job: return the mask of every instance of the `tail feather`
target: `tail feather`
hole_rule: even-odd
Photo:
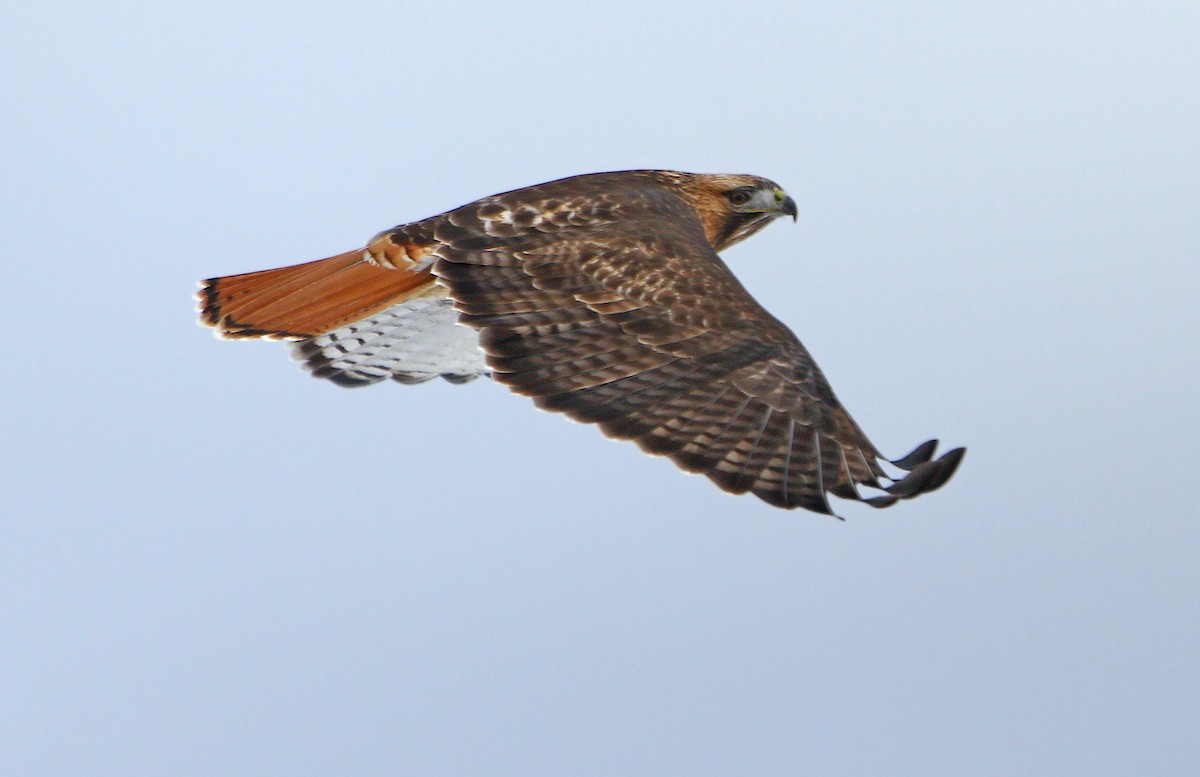
[[[302,339],[327,332],[385,309],[415,292],[426,291],[434,280],[430,270],[386,269],[365,260],[363,248],[324,259],[288,267],[207,279],[199,294],[202,322],[217,329],[219,335],[231,338],[253,338]]]

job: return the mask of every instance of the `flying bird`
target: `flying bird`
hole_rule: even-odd
[[[383,231],[361,248],[319,261],[205,280],[199,295],[202,320],[222,337],[293,340],[295,355],[313,375],[346,386],[363,386],[389,378],[415,384],[438,376],[458,384],[485,374],[550,410],[599,427],[609,437],[634,440],[645,452],[668,456],[685,471],[705,474],[726,492],[751,493],[773,505],[833,514],[827,494],[882,507],[938,488],[954,473],[965,451],[960,447],[934,459],[937,442],[931,439],[900,459],[886,461],[839,402],[823,374],[793,332],[756,302],[717,254],[782,216],[797,217],[797,204],[776,183],[761,177],[646,170],[580,175],[490,196],[438,215]]]

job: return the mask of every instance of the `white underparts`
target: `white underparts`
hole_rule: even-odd
[[[464,382],[489,373],[475,330],[457,323],[458,314],[446,297],[439,295],[406,300],[370,317],[333,331],[298,342],[293,349],[293,356],[317,377],[326,378],[345,386],[367,385],[390,377],[402,383],[418,383],[440,376],[452,382]]]

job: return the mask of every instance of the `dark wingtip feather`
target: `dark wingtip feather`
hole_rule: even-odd
[[[920,465],[930,461],[937,448],[938,443],[938,439],[931,439],[921,444],[915,448],[905,456],[889,462],[902,469],[911,471]]]
[[[924,462],[912,468],[908,475],[885,489],[890,497],[897,499],[909,499],[935,490],[945,484],[955,472],[965,454],[965,448],[960,447],[946,453],[938,459]],[[873,506],[886,506],[892,504],[893,500],[883,504],[873,504]],[[864,500],[871,504],[873,500]]]
[[[946,483],[956,471],[965,455],[966,447],[959,447],[948,452],[938,459],[939,468],[927,486],[925,492],[936,490]]]
[[[905,477],[889,486],[885,489],[888,494],[901,498],[910,498],[926,491],[928,485],[934,478],[939,469],[939,462],[925,462],[912,469]]]

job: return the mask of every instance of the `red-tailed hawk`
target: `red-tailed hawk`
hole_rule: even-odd
[[[344,386],[368,385],[389,377],[408,384],[439,376],[458,384],[486,374],[540,406],[598,426],[610,437],[635,440],[646,452],[668,456],[687,472],[703,473],[728,492],[751,492],[772,505],[831,513],[827,493],[881,507],[938,488],[953,474],[964,453],[960,447],[934,460],[935,440],[892,463],[904,476],[888,477],[881,455],[835,397],[820,369],[792,332],[757,303],[718,257],[718,252],[750,236],[781,215],[797,216],[796,204],[776,183],[751,175],[693,175],[672,171],[628,171],[577,176],[487,197],[440,215],[386,230],[360,249],[306,264],[206,280],[201,291],[202,320],[224,337],[292,339],[295,353],[313,374]],[[880,490],[876,497],[861,496],[859,485]]]

